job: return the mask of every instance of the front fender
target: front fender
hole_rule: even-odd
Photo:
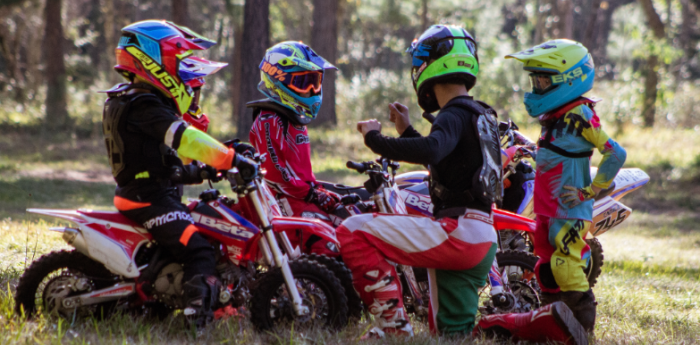
[[[517,214],[502,210],[498,209],[493,209],[494,224],[495,230],[515,230],[529,232],[535,232],[536,223],[535,221],[526,217]]]
[[[292,217],[276,217],[271,221],[274,232],[286,232],[284,233],[294,232],[300,230],[304,232],[305,236],[314,235],[318,236],[325,240],[335,244],[335,245],[340,246],[335,233],[335,229],[322,221],[317,219],[311,219]],[[290,238],[297,238],[296,234],[292,233]]]

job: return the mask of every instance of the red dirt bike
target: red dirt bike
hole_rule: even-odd
[[[351,187],[323,182],[324,188],[342,194],[344,204],[328,216],[336,225],[349,216],[369,212],[374,212],[398,214],[409,214],[405,201],[407,194],[395,182],[395,173],[400,165],[383,157],[374,162],[347,162],[347,167],[358,172],[367,174],[369,178],[362,187]],[[497,313],[524,312],[540,307],[539,288],[534,277],[534,267],[538,259],[534,255],[520,251],[509,251],[499,250],[489,275],[487,300],[480,312],[488,314]],[[428,311],[429,293],[427,270],[422,268],[414,268],[399,264],[397,269],[402,281],[404,296],[404,303],[408,312],[412,312],[421,317],[427,316]],[[524,232],[534,232],[534,221],[506,211],[494,209],[494,226],[496,230],[513,229]]]
[[[321,237],[330,242],[338,243],[333,228],[319,221],[314,220],[280,217],[280,210],[270,191],[262,181],[263,172],[252,181],[244,181],[235,167],[224,174],[237,198],[230,199],[213,190],[202,192],[198,200],[188,205],[198,230],[216,248],[217,270],[223,284],[218,296],[219,307],[248,305],[252,322],[260,330],[268,329],[279,322],[291,320],[303,325],[323,325],[336,330],[347,323],[348,306],[344,288],[334,272],[321,263],[302,256],[289,242],[285,232],[301,230]],[[49,229],[60,232],[64,240],[76,250],[51,252],[34,261],[20,278],[15,299],[18,312],[31,316],[38,311],[68,317],[97,315],[114,310],[145,312],[160,316],[184,307],[182,299],[182,266],[154,241],[146,229],[114,211],[29,209],[28,212],[51,216],[67,220],[76,225]],[[349,275],[347,268],[337,272]]]

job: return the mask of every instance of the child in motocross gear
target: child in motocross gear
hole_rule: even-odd
[[[324,71],[336,68],[303,43],[287,41],[275,45],[267,50],[260,64],[261,78],[258,88],[267,98],[251,102],[246,105],[254,109],[254,122],[250,131],[250,141],[258,152],[268,154],[262,165],[268,171],[264,178],[272,189],[276,191],[283,212],[288,216],[320,219],[332,224],[328,215],[338,206],[339,196],[322,188],[317,182],[312,170],[311,162],[310,141],[306,125],[315,119],[322,103],[322,83]],[[306,251],[333,256],[338,256],[337,249],[316,236],[312,236],[305,241]]]
[[[593,87],[595,72],[593,60],[587,49],[578,42],[560,39],[549,41],[529,49],[505,57],[514,58],[524,63],[524,69],[530,73],[532,92],[525,94],[524,101],[528,114],[533,117],[538,117],[542,127],[536,158],[536,170],[534,200],[534,211],[538,217],[534,240],[535,252],[540,258],[535,270],[542,290],[544,304],[560,300],[567,304],[587,331],[593,331],[597,304],[584,272],[591,252],[583,238],[591,226],[594,199],[600,190],[608,188],[627,158],[625,150],[602,130],[601,122],[594,110],[595,101],[581,96]],[[591,179],[590,160],[594,148],[603,155],[595,178]]]
[[[131,82],[115,86],[106,92],[109,97],[105,104],[103,116],[103,132],[113,175],[117,183],[114,201],[116,208],[128,218],[144,226],[167,252],[183,265],[183,282],[185,313],[187,321],[199,327],[212,318],[212,307],[217,303],[220,287],[215,268],[214,248],[197,232],[188,208],[181,201],[175,185],[179,183],[201,182],[200,172],[191,166],[184,166],[179,157],[200,161],[218,170],[229,169],[234,165],[250,179],[258,173],[255,162],[243,157],[183,120],[183,115],[192,112],[196,117],[198,110],[198,95],[191,86],[201,86],[203,77],[216,71],[226,65],[192,56],[192,50],[204,50],[216,43],[200,36],[188,29],[169,22],[150,20],[135,23],[123,28],[121,40],[116,50],[117,62],[115,69]],[[146,287],[151,282],[143,282]]]
[[[376,120],[358,122],[358,130],[363,133],[366,145],[376,153],[391,159],[429,165],[431,172],[431,199],[434,205],[434,218],[400,215],[372,214],[349,217],[337,230],[344,261],[353,273],[354,286],[379,325],[373,330],[374,334],[412,332],[403,308],[401,285],[391,262],[429,268],[430,300],[429,321],[431,331],[446,334],[466,334],[473,331],[478,303],[478,290],[485,285],[489,269],[494,260],[497,247],[491,207],[501,196],[500,145],[495,111],[483,102],[474,101],[467,93],[475,84],[478,71],[477,46],[471,35],[462,28],[434,24],[408,49],[414,59],[412,75],[420,106],[427,112],[440,110],[428,137],[423,137],[409,125],[408,108],[398,103],[389,104],[391,117],[401,138],[389,138],[380,134],[381,126]],[[573,318],[568,316],[566,306],[557,306],[557,311],[543,310],[535,317],[530,313],[512,317],[520,328],[530,325],[556,329],[560,338],[552,337],[551,340],[565,340],[581,327]],[[525,339],[538,339],[527,333],[514,331]]]

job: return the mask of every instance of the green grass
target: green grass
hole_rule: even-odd
[[[181,315],[170,316],[161,322],[119,313],[101,321],[91,319],[70,321],[41,317],[28,321],[15,314],[13,296],[19,276],[31,261],[48,252],[68,248],[58,234],[46,230],[58,222],[27,214],[23,210],[29,207],[58,208],[76,208],[80,207],[110,209],[114,186],[104,156],[102,144],[98,139],[68,139],[57,144],[39,137],[13,134],[0,137],[0,344],[139,344],[162,343],[181,344],[202,343],[265,344],[338,344],[355,343],[371,324],[366,320],[354,323],[339,333],[331,333],[321,330],[302,331],[285,328],[272,333],[258,334],[245,318],[214,322],[199,339],[183,328]],[[622,201],[636,209],[628,221],[600,237],[605,250],[606,263],[595,291],[600,302],[596,344],[654,344],[659,343],[690,344],[700,342],[700,229],[698,175],[700,164],[700,138],[695,131],[631,130],[617,138],[630,154],[626,166],[640,166],[653,177],[649,184]],[[311,130],[315,172],[318,178],[353,184],[360,184],[364,177],[344,168],[346,159],[365,160],[375,157],[364,145],[358,132],[346,129],[333,131]],[[412,339],[390,338],[385,341],[372,341],[368,344],[491,344],[496,342],[486,339],[473,340],[468,337],[445,339],[430,336],[425,325],[415,322],[416,337]],[[207,185],[187,187],[186,195],[192,198]],[[538,129],[533,127],[524,131],[535,138]],[[404,164],[401,171],[422,168]],[[215,186],[225,192],[226,186],[220,184]],[[394,133],[392,128],[384,129],[384,133]]]

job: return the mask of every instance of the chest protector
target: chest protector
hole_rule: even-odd
[[[161,143],[142,134],[130,132],[127,127],[127,120],[132,103],[141,97],[153,97],[153,93],[145,92],[129,92],[130,90],[137,89],[151,91],[151,86],[143,84],[120,84],[106,91],[109,97],[105,104],[103,114],[103,133],[109,161],[114,178],[120,186],[124,185],[135,179],[142,178],[152,178],[163,179],[169,176],[171,167],[182,163],[172,149]]]
[[[539,121],[542,126],[546,128],[546,133],[543,139],[538,140],[538,147],[542,147],[550,150],[562,156],[570,158],[587,158],[593,156],[593,151],[573,152],[565,150],[551,143],[554,130],[560,121],[563,121],[564,115],[580,105],[587,105],[595,115],[594,105],[597,101],[582,97],[581,97],[555,110],[540,116]]]
[[[115,178],[125,169],[124,155],[125,151],[124,141],[119,132],[123,133],[126,126],[123,115],[127,112],[131,99],[122,96],[131,88],[131,84],[121,84],[107,91],[109,98],[106,102],[103,113],[103,133],[109,161],[111,167],[112,173]]]
[[[431,181],[431,196],[436,196],[444,200],[459,195],[459,199],[478,200],[488,205],[495,203],[500,206],[503,197],[501,153],[500,138],[498,128],[498,120],[496,112],[486,103],[460,97],[447,103],[444,107],[457,106],[475,115],[471,117],[475,135],[478,140],[483,163],[481,167],[472,178],[472,189],[464,191],[449,191],[439,183],[439,177],[434,167],[430,167]]]

